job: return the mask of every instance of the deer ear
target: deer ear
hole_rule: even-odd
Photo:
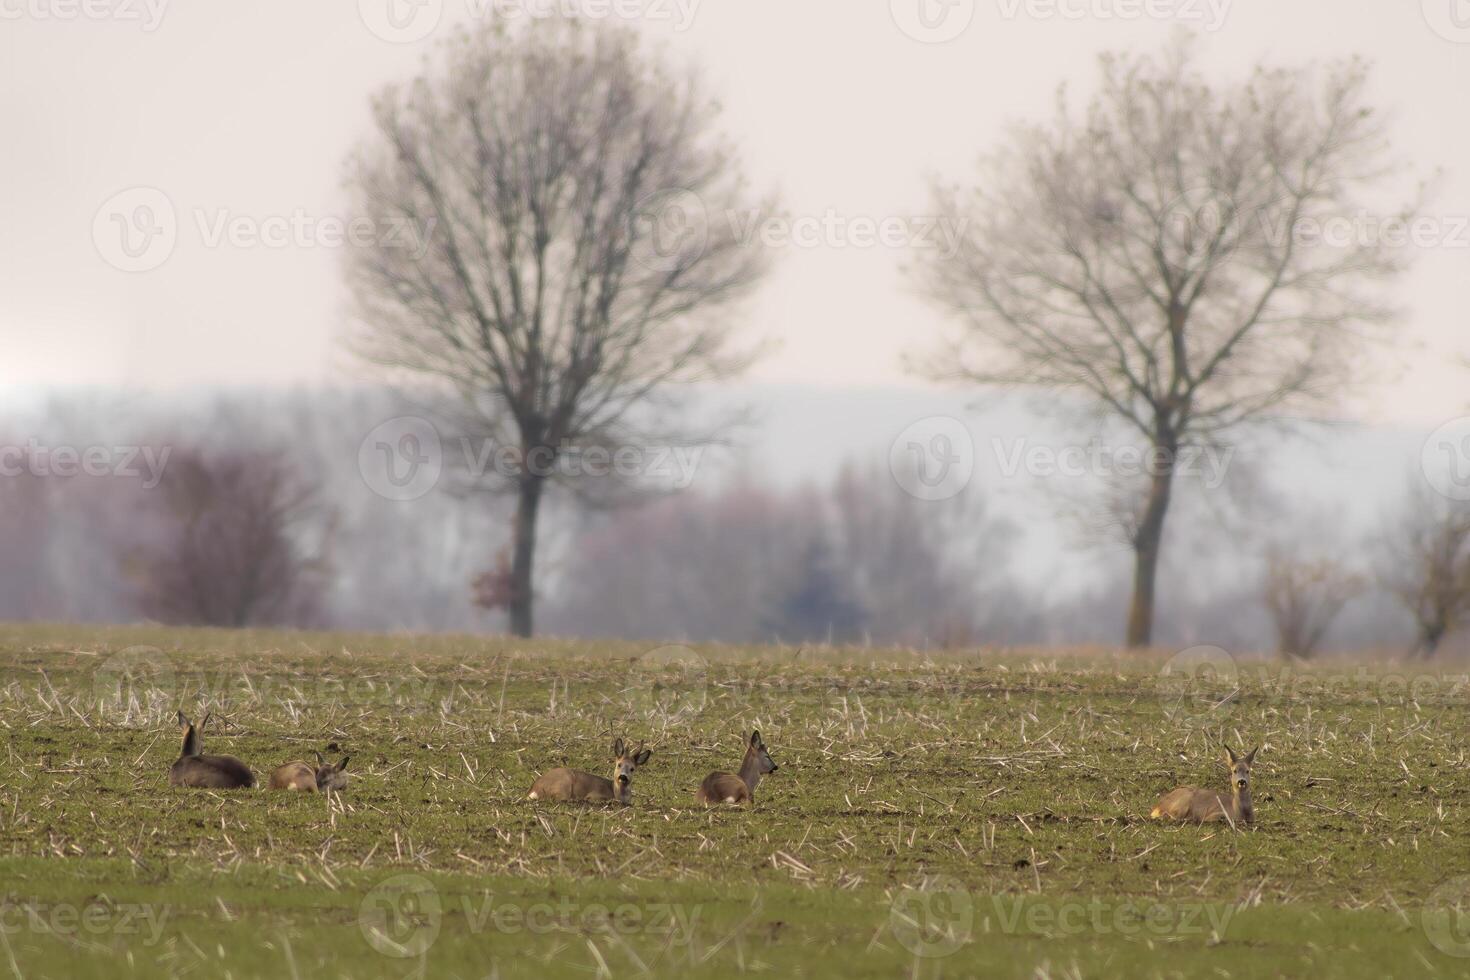
[[[758,730],[754,730],[751,735],[749,743],[751,747],[757,748],[761,746],[762,743],[761,736]]]
[[[1252,765],[1260,746],[1258,746],[1250,751],[1245,758],[1246,765]]]
[[[326,764],[324,757],[320,751],[316,751],[314,754],[317,760],[319,766],[325,766]]]
[[[620,737],[615,740],[613,747],[613,753],[616,758],[622,758],[625,751],[625,747],[624,740]]]
[[[337,772],[345,771],[350,756],[344,756],[340,762],[336,767]]]
[[[180,710],[176,712],[177,723],[179,727],[184,728],[192,726],[192,723]]]
[[[1226,744],[1224,747],[1224,759],[1227,765],[1233,766],[1238,760],[1236,753]]]
[[[637,756],[635,760],[636,765],[641,766],[646,765],[651,755],[651,749],[643,749]]]

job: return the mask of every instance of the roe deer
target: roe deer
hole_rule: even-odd
[[[1232,826],[1252,824],[1254,816],[1249,783],[1250,768],[1260,746],[1240,758],[1227,744],[1222,758],[1231,771],[1231,795],[1228,799],[1218,792],[1186,786],[1177,788],[1162,796],[1150,814],[1152,818],[1191,821],[1201,823],[1216,821],[1229,822]]]
[[[319,752],[315,752],[318,764],[315,774],[317,785],[320,790],[326,792],[332,792],[346,790],[349,779],[346,769],[350,756],[346,755],[335,765],[327,762]]]
[[[180,710],[177,714],[177,722],[184,734],[181,755],[170,768],[169,779],[171,785],[199,788],[225,789],[250,788],[255,785],[255,775],[242,761],[232,756],[202,755],[200,749],[199,733],[207,723],[211,716],[208,712],[197,728]]]
[[[779,768],[769,754],[758,731],[752,731],[738,776],[724,772],[713,772],[706,777],[695,794],[696,802],[711,805],[722,803],[754,803],[754,795],[758,782],[763,775],[776,772]]]
[[[632,803],[631,780],[637,768],[647,763],[651,755],[651,750],[644,748],[641,741],[638,750],[626,751],[624,740],[618,737],[613,747],[615,766],[612,779],[585,772],[564,768],[551,769],[536,779],[527,798],[563,801],[616,801],[628,806]]]
[[[349,779],[345,771],[349,756],[344,756],[340,763],[333,765],[324,760],[321,753],[316,752],[317,766],[313,767],[302,761],[290,762],[275,769],[270,776],[268,788],[307,792],[324,791],[339,791],[346,788]]]

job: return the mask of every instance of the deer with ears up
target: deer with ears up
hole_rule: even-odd
[[[695,795],[696,802],[709,806],[724,803],[740,804],[744,803],[753,805],[756,787],[762,776],[776,772],[779,768],[770,755],[758,731],[752,731],[738,776],[724,772],[712,772],[702,782]]]
[[[564,768],[551,769],[536,779],[528,795],[528,799],[537,800],[605,802],[615,801],[624,805],[632,805],[631,779],[637,768],[646,764],[651,756],[651,750],[644,748],[641,742],[636,750],[628,751],[623,739],[618,737],[613,746],[614,771],[611,779],[590,773]]]
[[[1259,750],[1259,746],[1243,757],[1238,756],[1227,744],[1224,748],[1223,760],[1231,772],[1231,796],[1227,798],[1218,792],[1189,786],[1177,788],[1162,796],[1150,814],[1152,818],[1187,821],[1202,823],[1220,821],[1227,822],[1233,826],[1250,825],[1255,820],[1250,790],[1250,768]]]
[[[208,712],[198,727],[179,711],[176,720],[184,734],[181,755],[170,768],[169,779],[171,785],[198,788],[225,789],[250,788],[255,785],[255,774],[240,760],[232,756],[205,755],[201,753],[200,733],[212,716]]]

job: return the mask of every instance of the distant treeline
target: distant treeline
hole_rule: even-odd
[[[486,595],[510,539],[511,502],[448,465],[434,490],[412,500],[392,500],[373,490],[358,464],[365,439],[387,419],[426,412],[385,390],[218,391],[180,398],[71,394],[0,427],[7,474],[0,478],[0,619],[93,622],[138,621],[424,631],[500,631],[505,616]],[[540,536],[546,551],[536,582],[544,633],[670,641],[873,643],[927,646],[1116,643],[1129,586],[1127,555],[1083,546],[1056,557],[1103,569],[1094,588],[1045,595],[1008,572],[1020,535],[973,489],[946,502],[925,502],[903,491],[876,452],[804,487],[784,487],[740,466],[705,470],[685,489],[653,488],[615,501],[561,493],[549,499]],[[1299,591],[1310,606],[1321,582],[1291,566],[1278,547],[1260,561],[1260,573],[1225,582],[1164,575],[1159,645],[1216,644],[1236,651],[1277,647],[1283,602],[1268,603],[1269,588]],[[1361,543],[1361,567],[1324,576],[1336,602],[1312,650],[1412,647],[1415,625],[1373,572],[1374,550]],[[1165,567],[1184,568],[1228,537],[1182,524],[1165,557]],[[1338,556],[1352,552],[1353,542],[1336,542]]]

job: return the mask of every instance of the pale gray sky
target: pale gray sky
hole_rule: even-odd
[[[1400,293],[1408,308],[1409,373],[1366,409],[1375,420],[1425,421],[1465,414],[1469,374],[1446,363],[1451,353],[1469,354],[1470,217],[1470,1],[1398,0],[1353,4],[1332,0],[700,0],[468,0],[254,0],[246,5],[135,0],[0,0],[0,116],[7,132],[0,166],[0,384],[48,385],[93,382],[161,387],[220,382],[342,381],[355,372],[335,342],[344,318],[337,248],[319,241],[342,215],[341,161],[367,125],[367,98],[381,83],[409,76],[452,22],[556,4],[619,17],[639,12],[638,24],[673,54],[700,62],[727,107],[727,131],[740,142],[754,187],[777,189],[791,216],[833,227],[817,245],[782,247],[773,276],[750,308],[750,329],[780,344],[752,375],[756,380],[834,385],[911,383],[899,359],[938,335],[942,320],[904,283],[902,249],[853,245],[861,221],[925,216],[927,173],[964,174],[1011,120],[1045,115],[1060,81],[1088,92],[1100,50],[1159,46],[1180,22],[1204,35],[1203,54],[1212,71],[1234,76],[1263,54],[1291,61],[1364,52],[1376,62],[1376,97],[1396,112],[1395,145],[1407,164],[1447,171],[1429,212],[1441,220],[1446,244],[1426,249]],[[125,272],[107,201],[139,186],[125,213],[162,195],[177,217],[177,237],[159,265],[154,250],[135,258],[147,271]],[[221,220],[285,236],[285,245],[212,241]]]

